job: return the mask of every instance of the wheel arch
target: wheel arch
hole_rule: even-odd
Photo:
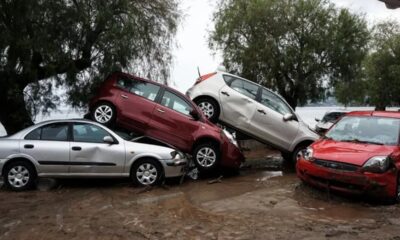
[[[220,110],[221,110],[221,106],[219,102],[215,97],[208,95],[202,95],[195,97],[193,100],[194,104],[195,102],[197,106],[197,102],[199,99],[206,98],[213,100],[217,105]]]
[[[292,147],[290,152],[292,152],[297,148],[300,146],[308,146],[310,145],[315,141],[310,139],[305,139],[301,141],[300,141],[297,143],[292,146],[294,147]]]
[[[162,173],[162,175],[165,175],[165,170],[163,165],[160,160],[161,160],[158,156],[154,155],[141,155],[137,157],[133,159],[132,159],[128,166],[130,166],[128,170],[129,170],[129,175],[131,178],[132,170],[132,169],[135,165],[137,163],[142,160],[145,160],[150,159],[155,161],[160,165]]]
[[[38,173],[38,169],[35,163],[35,162],[28,158],[23,156],[16,156],[9,159],[9,160],[5,162],[2,168],[1,172],[1,176],[3,176],[5,175],[5,171],[8,165],[9,165],[14,162],[18,161],[22,161],[27,163],[31,165],[33,168],[37,177]]]
[[[206,143],[210,143],[210,142],[217,145],[221,152],[221,147],[222,145],[220,141],[213,137],[209,136],[203,136],[205,137],[198,138],[194,143],[192,147],[191,152],[193,152],[198,145]]]

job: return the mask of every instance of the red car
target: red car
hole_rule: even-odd
[[[167,143],[186,153],[192,154],[195,163],[200,171],[210,171],[220,167],[238,168],[244,160],[244,156],[239,149],[235,140],[227,131],[222,130],[207,120],[202,113],[193,102],[184,95],[177,91],[164,85],[127,74],[118,72],[110,75],[101,86],[97,95],[90,101],[89,108],[91,118],[95,121],[108,126],[118,126],[136,133],[146,135]]]
[[[318,187],[326,188],[348,194],[366,194],[375,196],[381,198],[400,201],[400,187],[399,183],[400,177],[400,149],[399,145],[400,127],[400,112],[381,112],[367,111],[365,112],[352,112],[347,114],[343,117],[328,131],[326,135],[306,149],[299,158],[297,164],[297,174],[299,178],[305,182]]]

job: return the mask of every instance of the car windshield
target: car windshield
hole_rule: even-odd
[[[381,117],[372,117],[350,116],[346,116],[341,119],[337,124],[333,126],[329,132],[325,135],[325,139],[326,138],[332,139],[336,141],[349,142],[362,143],[382,145],[397,145],[399,139],[400,119]]]

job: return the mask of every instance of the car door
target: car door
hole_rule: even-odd
[[[264,88],[263,87],[259,98],[259,102],[256,103],[256,110],[252,117],[250,128],[253,134],[257,137],[264,140],[272,145],[288,150],[297,134],[299,126],[299,122],[295,120],[284,121],[283,116],[286,114],[294,114],[293,110],[276,94]]]
[[[123,142],[118,142],[108,131],[101,127],[90,123],[75,122],[72,127],[73,138],[71,142],[70,155],[71,162],[70,163],[70,173],[80,175],[115,175],[117,176],[122,174],[125,163],[125,147]],[[105,143],[103,140],[106,136],[112,137],[116,143],[113,144]]]
[[[256,100],[258,93],[260,87],[257,85],[246,80],[227,75],[224,75],[224,79],[227,85],[220,89],[219,95],[221,104],[221,120],[229,124],[238,129],[248,132],[247,129],[249,127],[251,118],[254,114],[256,107]]]
[[[199,127],[200,122],[194,119],[189,113],[196,108],[182,96],[169,90],[165,90],[161,98],[161,100],[154,110],[153,116],[147,134],[152,137],[172,145],[185,152],[190,152],[194,139],[193,135]]]
[[[152,115],[156,103],[154,102],[160,89],[160,86],[149,82],[137,79],[133,79],[125,77],[118,77],[116,84],[121,90],[120,96],[117,96],[117,104],[119,107],[119,121],[130,129],[138,132],[143,133],[147,127]]]
[[[69,160],[70,162],[69,153],[70,145],[68,133],[68,123],[59,122],[61,123],[52,123],[35,129],[26,135],[24,139],[20,141],[20,148],[22,153],[31,156],[39,163],[40,173],[51,174],[67,174],[69,169]]]

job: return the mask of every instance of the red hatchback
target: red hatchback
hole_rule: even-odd
[[[184,95],[177,91],[164,85],[123,73],[113,73],[106,80],[100,88],[96,97],[91,100],[89,106],[91,118],[95,121],[108,126],[116,126],[124,128],[137,133],[149,136],[172,145],[182,151],[186,153],[192,154],[195,163],[200,171],[210,171],[220,166],[234,168],[238,168],[244,160],[244,156],[239,149],[232,135],[213,124],[208,121],[194,103]]]
[[[325,136],[311,145],[299,158],[297,165],[297,174],[299,178],[308,183],[318,187],[327,188],[344,193],[357,194],[367,194],[387,199],[400,200],[400,187],[399,183],[400,177],[399,171],[400,167],[400,149],[399,145],[400,127],[400,112],[369,112],[352,112],[347,114],[343,117],[329,130]]]

